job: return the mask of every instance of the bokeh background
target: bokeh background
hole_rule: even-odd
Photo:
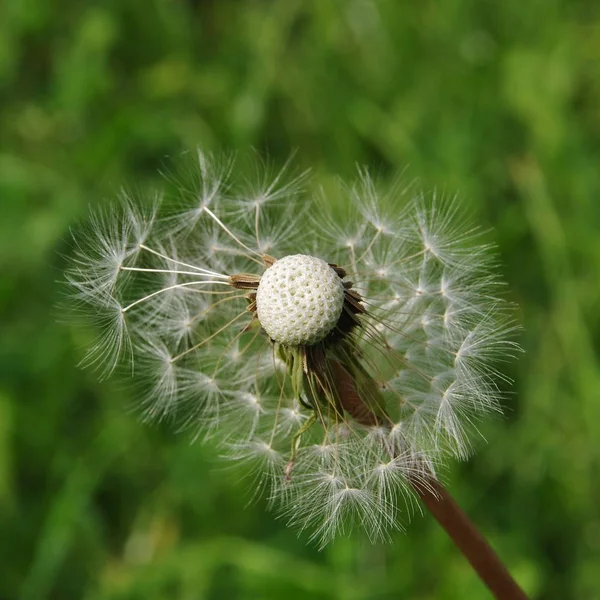
[[[600,174],[600,3],[563,0],[449,0],[412,2],[357,0],[202,1],[166,0],[4,0],[0,5],[0,592],[1,600],[234,599],[486,599],[487,591],[430,516],[418,517],[388,545],[372,547],[358,538],[342,539],[320,553],[266,512],[264,502],[248,505],[247,484],[221,466],[214,447],[194,443],[165,426],[143,424],[131,409],[127,387],[76,367],[92,334],[61,323],[60,282],[69,251],[69,229],[94,205],[115,194],[122,184],[145,188],[160,184],[159,168],[195,146],[214,151],[257,148],[281,164],[295,148],[297,165],[314,167],[317,184],[335,175],[351,178],[357,162],[370,165],[385,179],[404,169],[426,189],[456,190],[498,245],[508,296],[519,305],[524,355],[508,368],[515,382],[504,417],[483,424],[486,440],[469,463],[454,465],[446,476],[449,487],[533,598],[600,598]]]

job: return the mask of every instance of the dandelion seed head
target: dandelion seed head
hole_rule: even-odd
[[[339,277],[331,267],[324,261],[315,257],[303,255],[291,255],[280,259],[265,272],[258,286],[256,301],[258,319],[269,336],[275,341],[287,346],[312,345],[323,340],[332,330],[336,324],[342,311],[344,299],[343,286]]]
[[[171,419],[195,437],[217,439],[224,458],[249,477],[251,497],[264,492],[274,510],[320,545],[360,528],[372,541],[385,539],[415,510],[410,481],[423,480],[450,456],[465,459],[476,445],[478,423],[485,414],[501,410],[500,382],[507,381],[497,365],[519,350],[511,339],[514,326],[493,270],[493,254],[463,217],[457,200],[416,193],[401,185],[383,186],[360,168],[356,183],[339,187],[347,202],[334,217],[326,197],[306,194],[307,174],[293,175],[288,165],[278,171],[262,161],[250,178],[238,173],[234,162],[198,152],[184,174],[169,175],[181,196],[161,203],[161,193],[146,201],[123,192],[117,206],[95,212],[87,226],[74,235],[74,253],[67,280],[78,311],[99,329],[82,364],[100,366],[102,377],[121,366],[143,383],[141,405],[146,419]]]

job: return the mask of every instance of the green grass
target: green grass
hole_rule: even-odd
[[[482,425],[487,441],[468,464],[456,465],[447,477],[451,490],[495,546],[521,584],[535,598],[600,598],[600,315],[600,6],[596,2],[544,0],[410,2],[355,0],[254,1],[110,0],[95,3],[60,0],[4,0],[0,7],[0,304],[2,319],[0,351],[0,598],[27,600],[353,598],[473,599],[490,597],[431,517],[418,518],[388,546],[371,547],[358,539],[342,540],[320,553],[267,513],[262,503],[247,506],[246,483],[221,468],[213,447],[190,443],[185,435],[140,423],[120,382],[97,383],[95,374],[75,367],[90,333],[63,325],[57,308],[71,225],[124,184],[146,189],[158,181],[157,169],[185,150],[262,149],[280,164],[297,148],[297,164],[315,167],[318,181],[352,174],[356,162],[368,164],[387,178],[404,169],[426,189],[457,190],[498,244],[510,298],[519,304],[524,356],[509,368],[515,382],[505,416]]]

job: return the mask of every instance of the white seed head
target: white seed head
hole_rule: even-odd
[[[323,340],[334,328],[342,312],[344,297],[343,285],[339,276],[325,261],[315,257],[300,254],[286,256],[275,263],[263,274],[257,292],[256,303],[258,319],[269,336],[274,340],[286,346],[313,345]]]
[[[463,217],[456,201],[417,194],[409,202],[403,186],[374,182],[363,168],[355,183],[341,187],[334,219],[329,198],[302,194],[304,175],[291,178],[285,169],[264,175],[262,166],[242,190],[232,163],[197,153],[197,165],[181,170],[181,198],[145,212],[141,201],[125,196],[117,206],[100,211],[74,238],[74,255],[68,275],[77,313],[101,328],[83,364],[105,364],[104,376],[125,361],[144,384],[143,409],[147,419],[167,418],[203,437],[214,437],[230,460],[254,477],[253,490],[266,490],[270,504],[300,530],[309,529],[322,545],[359,525],[373,540],[386,539],[390,530],[401,527],[405,499],[410,514],[412,485],[440,470],[447,456],[467,457],[480,415],[499,410],[501,395],[495,361],[514,353],[510,309],[503,301],[493,272],[494,258]],[[327,262],[345,266],[351,286]],[[275,349],[254,325],[256,321],[280,348]],[[301,246],[321,258],[296,253]]]

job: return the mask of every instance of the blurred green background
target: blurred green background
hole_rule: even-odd
[[[95,373],[76,368],[90,333],[60,323],[61,276],[69,249],[69,229],[94,204],[114,195],[122,183],[144,188],[160,181],[157,169],[182,152],[200,145],[206,150],[261,149],[281,164],[295,147],[299,166],[314,166],[318,183],[335,174],[351,178],[357,162],[371,165],[386,178],[408,166],[407,178],[418,177],[425,189],[457,190],[498,244],[509,297],[520,305],[522,358],[509,369],[516,382],[504,416],[482,426],[487,439],[470,462],[453,466],[447,478],[451,491],[491,541],[517,579],[534,598],[600,598],[600,276],[600,3],[562,0],[445,1],[295,0],[263,1],[105,0],[4,0],[0,5],[0,302],[0,596],[1,600],[87,599],[424,599],[489,598],[487,591],[430,516],[418,517],[390,545],[372,547],[357,538],[341,540],[320,553],[265,510],[264,502],[247,506],[246,482],[221,467],[214,450],[162,426],[144,425],[130,408],[129,393],[119,381],[98,382]]]

